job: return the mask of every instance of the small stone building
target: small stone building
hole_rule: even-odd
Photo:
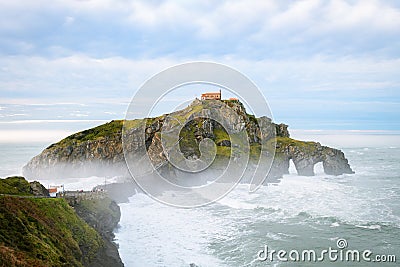
[[[219,92],[215,92],[203,93],[201,96],[201,100],[221,100],[221,89]]]

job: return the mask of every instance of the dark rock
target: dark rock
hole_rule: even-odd
[[[290,137],[290,135],[288,129],[288,125],[281,123],[282,124],[278,124],[274,125],[276,126],[276,136],[283,137]]]
[[[222,146],[231,147],[231,142],[228,140],[223,140],[217,143],[218,146]]]
[[[340,150],[327,147],[323,147],[324,158],[323,163],[324,171],[326,174],[335,175],[340,175],[345,173],[350,174],[354,173],[354,171],[353,171],[348,163],[348,161],[345,157],[344,153]]]
[[[114,230],[118,225],[121,215],[120,209],[116,202],[108,198],[101,198],[99,199],[83,200],[76,203],[73,206],[76,212],[83,220],[97,231],[103,239],[104,245],[98,252],[90,265],[93,267],[124,266],[120,258],[117,245],[113,242],[114,238]]]
[[[37,181],[33,181],[35,182],[30,182],[31,193],[36,196],[49,196],[49,191],[40,183]]]
[[[276,157],[280,159],[280,163],[281,168],[284,168],[283,173],[288,173],[289,160],[292,159],[298,174],[305,176],[314,176],[314,165],[319,162],[323,162],[324,172],[327,174],[333,175],[350,174],[354,173],[349,164],[342,151],[324,146],[316,142],[304,142],[288,138],[278,138],[277,144]]]

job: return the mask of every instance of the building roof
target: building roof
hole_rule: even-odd
[[[220,95],[220,92],[210,92],[208,93],[204,93],[201,95]]]
[[[49,193],[57,193],[58,192],[57,188],[50,188],[48,189]]]

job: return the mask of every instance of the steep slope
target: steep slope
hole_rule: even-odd
[[[119,258],[118,251],[109,247],[109,239],[103,237],[102,229],[96,229],[86,223],[64,199],[57,198],[36,197],[33,192],[29,193],[32,187],[23,177],[12,177],[5,179],[0,179],[0,266],[102,266],[123,266]],[[99,203],[90,209],[90,214],[96,213]],[[106,199],[98,202],[109,206],[111,201]],[[113,228],[118,221],[120,216],[116,217],[110,225]],[[96,219],[100,220],[107,216],[91,218],[91,222]],[[102,214],[106,214],[106,208],[98,209]],[[114,209],[113,214],[119,213],[119,208],[117,213]],[[107,229],[104,234],[110,234]],[[113,251],[116,255],[110,255]],[[34,187],[39,186],[35,183]],[[103,224],[108,223],[104,220]]]

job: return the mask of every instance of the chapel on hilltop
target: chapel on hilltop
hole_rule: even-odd
[[[201,96],[201,100],[219,100],[223,99],[221,97],[221,90],[218,91],[220,92],[213,92],[203,93]]]

